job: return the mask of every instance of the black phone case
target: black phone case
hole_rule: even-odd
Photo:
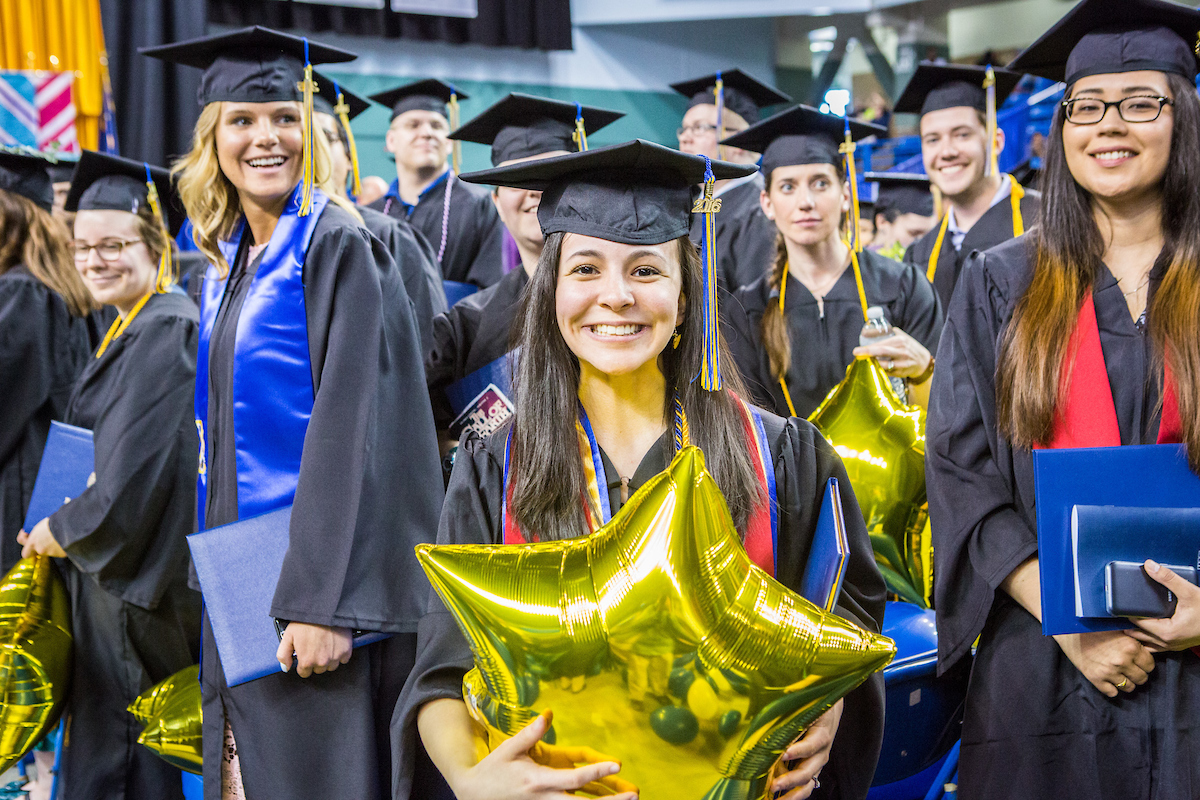
[[[1141,562],[1114,561],[1107,564],[1105,572],[1105,590],[1107,610],[1113,616],[1136,618],[1165,618],[1173,615],[1178,602],[1175,595],[1147,574]],[[1191,583],[1197,584],[1198,579],[1196,567],[1163,565]]]

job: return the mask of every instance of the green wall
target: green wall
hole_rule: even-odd
[[[686,107],[686,98],[671,92],[625,91],[573,88],[528,84],[463,81],[454,84],[471,98],[460,103],[461,122],[467,121],[509,93],[516,91],[555,99],[624,111],[626,116],[590,137],[588,145],[594,147],[642,138],[673,147],[677,145],[675,131]],[[383,147],[391,111],[377,104],[352,121],[363,175],[377,175],[391,181],[395,176],[395,167]],[[379,75],[362,75],[330,71],[329,75],[356,93],[365,96],[419,79]],[[491,167],[489,147],[472,143],[462,143],[463,172]]]

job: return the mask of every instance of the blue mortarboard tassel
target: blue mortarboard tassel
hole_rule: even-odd
[[[986,165],[986,175],[999,175],[998,156],[996,141],[997,119],[996,79],[993,67],[989,64],[986,69],[984,83],[986,98],[986,140],[989,146],[989,155]]]
[[[588,146],[582,112],[582,107],[580,103],[576,102],[576,107],[575,130],[572,135],[572,139],[576,144],[580,153],[588,150]]]
[[[147,199],[165,235],[166,245],[160,257],[155,287],[155,291],[159,293],[169,292],[175,279],[175,270],[172,249],[172,241],[160,198],[148,163],[143,162],[146,174],[146,181],[148,193]]]
[[[315,90],[313,79],[313,70],[309,57],[309,41],[304,36],[304,76],[300,87],[302,94],[303,146],[303,185],[299,216],[306,216],[311,213],[314,196],[315,173],[314,164],[314,143],[313,95]]]
[[[715,215],[721,208],[721,199],[715,197],[715,179],[709,157],[703,156],[705,164],[703,195],[697,199],[691,213],[702,213],[704,217],[704,227],[700,249],[703,265],[703,280],[704,300],[703,304],[704,326],[703,359],[700,377],[702,388],[711,392],[722,389],[719,359],[718,340],[717,257],[715,222]]]

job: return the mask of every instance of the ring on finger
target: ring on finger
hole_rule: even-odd
[[[1129,681],[1128,677],[1124,677],[1120,683],[1115,684],[1115,688],[1119,689],[1124,689],[1129,685]]]

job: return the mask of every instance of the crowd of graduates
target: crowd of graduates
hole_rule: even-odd
[[[1149,568],[1179,596],[1176,616],[1109,633],[1042,636],[1031,449],[1178,442],[1200,466],[1200,106],[1196,90],[1200,12],[1165,0],[1084,0],[1004,70],[922,62],[894,109],[918,115],[925,175],[867,174],[879,186],[872,214],[860,228],[845,150],[884,130],[796,104],[763,119],[762,109],[791,99],[736,69],[673,85],[688,101],[675,149],[640,140],[588,150],[586,137],[622,116],[619,112],[515,93],[452,130],[453,86],[428,79],[362,99],[311,67],[352,60],[352,52],[258,27],[150,49],[144,55],[203,70],[191,151],[164,168],[86,151],[76,166],[0,151],[0,569],[31,555],[53,556],[70,593],[76,652],[59,791],[66,800],[182,797],[177,771],[142,747],[127,705],[146,688],[196,662],[202,665],[205,798],[559,798],[619,772],[617,763],[538,763],[546,716],[483,758],[461,689],[472,651],[414,560],[415,545],[565,539],[592,533],[669,463],[683,439],[699,446],[743,537],[765,507],[779,509],[771,570],[792,589],[802,576],[827,479],[841,478],[851,557],[836,613],[878,633],[887,591],[839,455],[807,419],[857,358],[875,358],[903,399],[927,409],[927,477],[934,549],[940,671],[972,670],[962,726],[961,797],[1200,798],[1200,589]],[[289,544],[270,613],[281,622],[279,673],[231,687],[226,680],[184,537],[291,504]],[[840,701],[786,751],[768,789],[772,797],[866,797],[886,723],[880,674]],[[994,109],[1025,73],[1066,82],[1048,137],[1039,192],[998,171]],[[22,526],[51,419],[94,431],[95,477],[83,494],[27,531]],[[392,110],[385,144],[397,167],[391,184],[360,175],[350,120],[376,101]],[[493,169],[457,175],[448,162],[455,142],[490,147]],[[1105,440],[1072,409],[1106,407],[1114,434]],[[1073,369],[1077,352],[1094,343],[1101,369]],[[721,205],[708,219],[692,205],[707,190]],[[392,634],[353,650],[353,630]],[[761,449],[771,479],[754,470]]]

